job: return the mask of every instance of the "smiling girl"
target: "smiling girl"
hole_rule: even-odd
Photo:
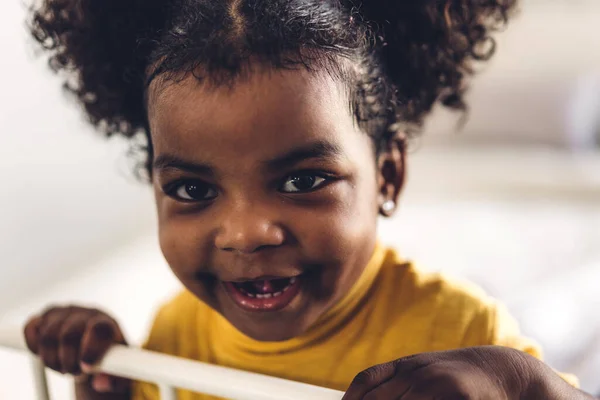
[[[456,110],[465,110],[463,95],[476,62],[487,60],[495,50],[489,34],[507,21],[516,0],[61,0],[45,0],[32,10],[31,32],[49,53],[51,68],[74,74],[68,90],[80,100],[91,123],[109,135],[146,136],[145,171],[154,189],[158,214],[160,245],[167,262],[186,290],[159,310],[144,348],[182,357],[343,390],[347,399],[588,399],[539,360],[540,353],[536,345],[521,337],[514,321],[501,306],[473,286],[421,271],[394,251],[377,244],[377,219],[393,214],[404,183],[407,141],[437,102]],[[50,308],[30,320],[24,329],[28,346],[52,369],[77,376],[77,399],[158,399],[158,390],[152,385],[88,372],[113,343],[126,343],[117,321],[100,311],[73,306]],[[209,399],[203,395],[180,391],[179,400]]]

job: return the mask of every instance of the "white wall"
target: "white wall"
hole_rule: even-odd
[[[133,183],[133,178],[125,178],[129,172],[124,159],[125,146],[115,141],[109,144],[91,132],[79,113],[61,92],[60,83],[45,67],[44,62],[34,57],[31,44],[25,35],[24,8],[19,1],[12,0],[3,3],[3,10],[0,14],[0,47],[2,51],[0,70],[0,225],[0,312],[23,296],[27,291],[40,289],[57,276],[89,264],[115,247],[125,243],[153,226],[153,213],[151,197],[146,187]]]
[[[456,119],[442,113],[428,123],[427,141],[450,143],[491,141],[509,143],[547,143],[553,145],[562,145],[568,142],[565,130],[571,124],[567,110],[573,97],[584,94],[576,93],[581,77],[590,76],[600,76],[600,2],[593,0],[523,0],[519,16],[512,21],[507,30],[498,37],[497,55],[492,59],[491,64],[479,68],[482,72],[474,81],[468,97],[470,111],[468,123],[458,135],[452,135]],[[600,105],[600,85],[596,83],[595,103]]]

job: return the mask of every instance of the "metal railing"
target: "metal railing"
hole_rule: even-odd
[[[236,400],[341,400],[343,393],[333,390],[263,375],[208,364],[121,345],[111,348],[100,364],[96,367],[96,371],[135,380],[155,383],[160,387],[161,400],[176,400],[176,388]],[[45,368],[41,361],[27,350],[22,333],[22,329],[18,327],[0,328],[0,348],[7,348],[22,352],[31,358],[37,400],[50,400]]]

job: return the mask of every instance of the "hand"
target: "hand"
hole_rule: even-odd
[[[433,353],[426,353],[404,358],[370,368],[357,375],[342,400],[389,400],[393,399],[410,400],[486,400],[539,399],[536,384],[537,371],[542,369],[543,364],[524,353],[508,348],[488,346]]]
[[[105,374],[91,374],[92,366],[98,363],[113,344],[126,344],[125,339],[116,321],[106,314],[98,310],[78,307],[55,307],[47,310],[41,314],[30,319],[24,329],[25,339],[29,350],[40,357],[46,367],[62,373],[74,374],[77,383],[89,383],[96,392],[124,393],[128,391],[130,382],[126,379],[109,376]]]

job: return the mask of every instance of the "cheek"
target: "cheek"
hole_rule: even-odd
[[[181,279],[185,279],[185,277],[192,269],[192,265],[194,257],[194,250],[197,246],[195,242],[195,232],[189,232],[188,224],[178,223],[172,219],[163,219],[159,224],[159,241],[162,252],[167,262],[176,275]]]
[[[369,176],[344,185],[336,192],[335,200],[320,210],[316,209],[310,210],[302,218],[298,218],[297,233],[301,241],[310,241],[310,248],[316,250],[327,258],[333,258],[332,262],[341,266],[350,263],[357,252],[369,247],[369,243],[375,241],[378,213],[375,177]]]
[[[198,273],[203,271],[203,266],[207,265],[207,254],[203,250],[206,242],[201,230],[201,224],[197,223],[194,215],[166,218],[159,218],[159,241],[162,252],[172,272],[185,287],[203,301],[214,308],[218,308],[215,298],[214,286],[211,281],[198,280]]]
[[[181,215],[174,214],[169,206],[170,200],[157,196],[156,205],[157,203],[159,243],[162,253],[173,272],[182,280],[188,279],[197,271],[199,266],[203,265],[203,250],[205,246],[205,239],[208,234],[201,228],[206,225],[198,221],[198,216],[193,214]]]
[[[331,260],[331,265],[336,267],[329,270],[325,278],[326,284],[336,297],[343,295],[356,280],[370,259],[377,237],[378,210],[376,177],[374,168],[358,175],[358,179],[341,194],[338,206],[325,218],[319,223],[321,232],[315,239],[318,243],[321,252]]]
[[[343,207],[340,211],[339,221],[336,225],[339,231],[343,233],[350,240],[352,236],[362,237],[367,232],[373,234],[372,230],[376,228],[378,213],[377,198],[378,196],[375,167],[364,168],[364,170],[356,174],[356,178],[342,198]]]
[[[359,185],[355,186],[348,185],[347,189],[341,191],[335,202],[320,210],[315,209],[306,214],[296,226],[296,233],[299,237],[299,241],[305,252],[310,254],[308,258],[325,267],[319,283],[311,288],[314,298],[325,308],[337,301],[347,293],[358,278],[371,257],[376,240],[377,212],[374,190],[369,185],[363,186]]]

